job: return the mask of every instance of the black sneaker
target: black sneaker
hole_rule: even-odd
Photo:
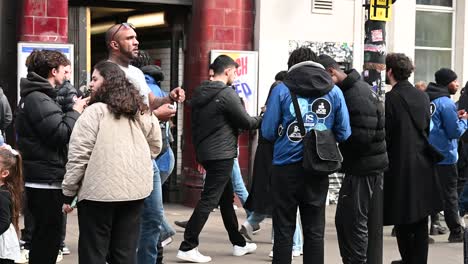
[[[185,229],[187,225],[188,221],[174,221],[174,224],[180,227]]]
[[[432,236],[441,235],[448,233],[449,229],[440,225],[431,225],[430,231],[430,235]]]
[[[459,231],[457,232],[450,232],[450,234],[448,238],[449,243],[462,243],[463,241],[463,232]]]

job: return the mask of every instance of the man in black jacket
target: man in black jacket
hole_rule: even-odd
[[[353,263],[381,263],[381,253],[377,252],[382,250],[382,246],[375,247],[376,243],[382,245],[382,218],[378,216],[382,211],[383,171],[388,165],[384,128],[385,124],[384,107],[383,103],[369,85],[361,79],[359,73],[353,69],[346,73],[340,69],[339,65],[334,59],[327,55],[320,55],[319,60],[331,76],[334,82],[343,92],[349,113],[352,135],[345,141],[339,145],[344,158],[343,169],[345,176],[340,192],[335,220],[341,256],[344,264]],[[372,246],[373,252],[368,251]]]
[[[261,119],[257,117],[250,117],[243,106],[239,97],[230,86],[235,78],[238,64],[228,56],[220,55],[213,63],[214,76],[213,81],[203,82],[194,92],[192,100],[192,125],[193,141],[196,152],[197,161],[201,163],[207,172],[201,197],[185,229],[184,240],[181,244],[177,257],[182,260],[199,263],[212,261],[210,257],[202,255],[198,250],[198,237],[209,216],[210,212],[219,204],[225,227],[229,235],[230,240],[234,247],[233,256],[240,256],[256,251],[256,244],[247,243],[238,230],[238,222],[233,206],[233,189],[231,181],[231,176],[234,159],[237,155],[237,139],[239,129],[257,129]]]
[[[75,123],[86,104],[86,100],[78,99],[75,103],[72,110],[68,112],[63,112],[61,107],[56,103],[57,87],[64,83],[65,67],[70,64],[69,60],[61,53],[57,51],[41,50],[35,50],[28,56],[26,63],[28,70],[27,78],[22,78],[20,82],[20,92],[21,98],[17,111],[15,123],[18,136],[18,148],[21,152],[23,157],[23,167],[28,207],[34,220],[34,227],[31,244],[31,250],[29,254],[29,264],[52,264],[56,262],[61,240],[62,222],[62,194],[61,185],[65,172],[65,167],[67,160],[67,146]]]

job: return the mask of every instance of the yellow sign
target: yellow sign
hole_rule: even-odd
[[[370,20],[385,21],[389,21],[391,17],[392,5],[392,1],[390,0],[371,0],[370,9]]]

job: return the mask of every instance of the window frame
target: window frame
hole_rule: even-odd
[[[452,7],[441,6],[433,5],[423,5],[417,4],[415,12],[417,17],[418,11],[424,12],[428,12],[447,13],[452,14],[452,21],[451,44],[451,48],[442,47],[420,46],[416,46],[415,42],[415,50],[442,51],[450,51],[451,55],[450,57],[451,63],[450,68],[453,69],[455,64],[455,58],[456,24],[456,6],[457,0],[453,0],[453,4]]]

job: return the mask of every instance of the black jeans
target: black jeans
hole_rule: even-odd
[[[458,172],[456,164],[451,165],[437,165],[436,167],[442,189],[444,212],[445,221],[451,232],[462,232],[462,227],[460,222],[459,213],[459,208],[457,186],[458,176]]]
[[[60,245],[63,216],[62,209],[63,202],[61,189],[42,189],[28,188],[27,186],[26,190],[28,199],[27,201],[29,209],[34,220],[34,226],[31,243],[31,249],[29,253],[29,264],[55,264]]]
[[[429,237],[428,232],[428,219],[426,216],[425,218],[416,223],[401,225],[395,225],[396,236],[399,250],[404,264],[427,264],[428,248],[428,241]]]
[[[231,244],[239,246],[246,246],[245,240],[239,231],[237,218],[233,206],[233,201],[234,197],[231,179],[233,164],[233,159],[217,160],[204,162],[202,164],[206,171],[206,176],[203,190],[199,201],[187,224],[184,235],[184,240],[180,246],[180,251],[189,251],[198,246],[199,242],[199,235],[203,228],[211,212],[219,204],[222,217],[225,228],[228,233]]]
[[[106,262],[110,264],[132,264],[136,263],[136,253],[140,229],[140,217],[143,206],[143,200],[128,201],[122,202],[102,202],[83,200],[78,203],[79,239],[78,244],[79,264],[105,264]]]
[[[324,264],[324,239],[325,217],[325,205],[328,188],[328,175],[322,176],[312,175],[304,170],[301,163],[296,163],[291,165],[279,166],[273,166],[272,173],[273,218],[274,237],[273,254],[273,263],[278,264],[287,264],[291,263],[292,246],[296,223],[297,208],[299,207],[301,218],[304,239],[303,252],[303,263],[309,263]]]
[[[382,195],[383,189],[383,173],[376,173],[367,175],[356,175],[346,174],[340,190],[335,219],[339,246],[343,264],[351,264],[382,263],[382,217],[380,217],[381,209],[383,205]],[[378,259],[368,260],[368,252],[370,258],[375,255]]]

